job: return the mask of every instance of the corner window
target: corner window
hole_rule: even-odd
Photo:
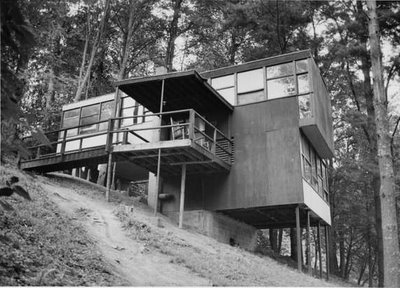
[[[313,146],[310,143],[306,137],[302,133],[301,138],[301,145],[302,169],[303,177],[324,200],[329,201],[328,181],[327,176],[326,166],[324,160],[320,158]]]
[[[234,105],[235,103],[235,87],[234,74],[230,74],[225,76],[213,78],[211,80],[211,85],[215,90],[221,94],[221,96],[225,98],[230,104]]]

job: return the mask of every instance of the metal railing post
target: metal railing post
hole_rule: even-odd
[[[195,117],[195,111],[192,109],[190,109],[189,116],[189,139],[193,140],[194,138],[194,133]]]
[[[213,144],[212,148],[212,152],[215,156],[216,155],[216,151],[217,137],[217,130],[214,126]]]
[[[61,146],[61,152],[60,150],[61,158],[63,159],[65,151],[66,145],[66,139],[67,133],[67,129],[63,131],[63,136]]]
[[[111,134],[112,129],[113,119],[109,119],[108,122],[107,134],[106,147],[106,152],[110,152],[111,151],[112,141],[112,132]]]

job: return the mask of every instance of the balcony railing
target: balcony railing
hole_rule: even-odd
[[[233,154],[233,142],[218,129],[198,113],[192,109],[185,110],[171,111],[160,113],[154,113],[146,116],[157,120],[134,125],[121,127],[121,123],[126,119],[132,119],[143,117],[142,115],[121,117],[112,118],[92,123],[90,125],[107,122],[107,130],[92,133],[73,136],[69,136],[69,131],[77,131],[77,129],[88,125],[80,125],[61,129],[45,133],[51,143],[46,144],[41,144],[35,143],[31,137],[27,137],[23,140],[32,146],[28,148],[31,152],[31,159],[39,159],[86,151],[94,149],[99,149],[103,148],[108,152],[112,152],[112,147],[116,145],[131,145],[147,143],[153,143],[186,139],[190,139],[193,144],[210,153],[227,163],[231,165]]]

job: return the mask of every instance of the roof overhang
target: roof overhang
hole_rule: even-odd
[[[152,112],[157,113],[160,109],[162,83],[164,80],[164,102],[163,111],[171,111],[185,109],[193,109],[200,113],[215,111],[222,111],[233,112],[233,107],[223,97],[208,84],[206,79],[202,78],[195,70],[169,73],[160,75],[135,78],[123,80],[115,82],[116,87],[137,101]]]

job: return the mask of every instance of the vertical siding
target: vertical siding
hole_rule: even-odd
[[[235,163],[228,175],[216,175],[208,177],[205,186],[205,200],[206,208],[211,210],[256,207],[297,203],[301,203],[303,198],[301,184],[301,169],[299,148],[298,105],[296,97],[291,97],[235,107],[232,117],[232,125],[231,129],[235,144]]]
[[[321,76],[318,68],[314,61],[311,59],[312,82],[314,94],[313,93],[314,100],[313,115],[315,115],[315,121],[324,139],[332,151],[334,150],[333,137],[332,117],[331,113],[332,113],[331,107],[330,96],[327,90],[324,82]]]

